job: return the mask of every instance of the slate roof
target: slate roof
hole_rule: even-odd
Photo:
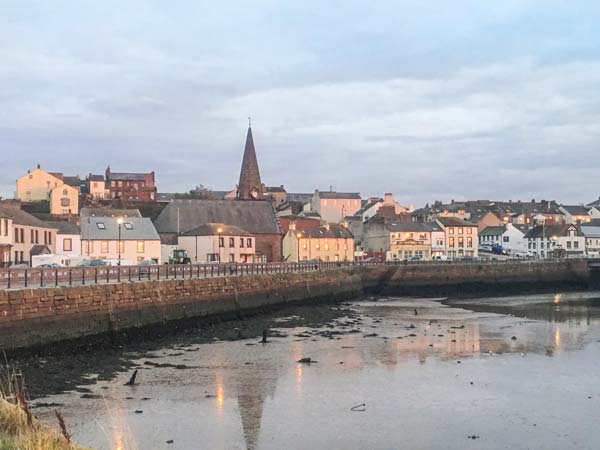
[[[385,225],[388,230],[392,232],[424,232],[431,231],[428,226],[423,223],[419,222],[405,221],[386,221]]]
[[[272,207],[271,202],[264,200],[245,201],[241,200],[210,200],[188,199],[173,199],[164,209],[155,221],[155,226],[159,233],[175,233],[180,232],[184,233],[205,223],[223,223],[236,226],[247,231],[252,234],[281,234],[280,225]]]
[[[586,205],[589,207],[599,207],[600,205],[600,196],[599,198],[595,200],[588,204]]]
[[[442,227],[436,222],[426,222],[422,223],[429,231],[443,231]]]
[[[477,225],[471,222],[455,217],[437,217],[437,221],[438,221],[444,226],[450,226],[454,227],[458,226],[458,227],[462,226],[467,227],[477,227]]]
[[[503,234],[506,230],[506,226],[489,226],[478,232],[479,236],[498,236]]]
[[[94,208],[86,207],[80,209],[80,218],[89,217],[142,217],[140,211],[137,209],[122,209],[100,208]]]
[[[302,237],[314,239],[323,238],[348,238],[352,239],[353,237],[352,233],[346,228],[340,225],[334,224],[330,224],[328,228],[324,226],[319,227],[305,228],[300,228],[296,230],[296,233],[301,233]]]
[[[527,238],[545,238],[547,239],[553,236],[565,236],[567,231],[572,225],[553,225],[543,226],[539,225],[529,230],[525,236]]]
[[[117,240],[119,236],[119,226],[115,217],[89,217],[81,220],[81,240]],[[152,222],[149,218],[130,217],[125,219],[121,227],[121,240],[161,240]],[[98,223],[104,224],[104,229],[98,227]],[[131,224],[131,229],[128,228],[127,224]]]
[[[64,183],[70,186],[74,187],[79,188],[81,184],[81,180],[79,176],[63,176],[63,179]]]
[[[96,182],[103,182],[105,181],[105,177],[102,175],[98,175],[90,174],[88,177],[89,181]]]
[[[590,208],[582,205],[561,205],[561,207],[565,210],[571,215],[575,216],[584,215],[588,215],[589,213]]]
[[[56,234],[63,235],[80,235],[80,228],[77,224],[67,221],[49,221],[47,223],[58,230]]]
[[[290,201],[301,202],[304,204],[308,203],[312,200],[313,194],[309,193],[290,193],[288,192],[287,196],[287,200]]]
[[[30,254],[33,256],[45,254],[51,254],[51,252],[48,246],[41,244],[36,244],[31,247]]]
[[[27,226],[43,228],[50,229],[54,228],[50,223],[42,221],[31,214],[18,208],[2,206],[0,204],[0,213],[13,219],[13,224]]]
[[[285,193],[286,191],[284,187],[282,186],[275,186],[271,187],[267,186],[266,188],[265,186],[265,192],[268,193]]]
[[[123,181],[144,181],[147,174],[141,173],[123,173],[109,172],[107,179],[111,181],[115,180],[116,181],[120,180]]]
[[[361,199],[360,194],[358,193],[339,192],[325,191],[318,191],[319,198],[326,199]]]
[[[182,234],[182,236],[215,236],[219,235],[224,236],[252,236],[251,234],[244,230],[236,226],[219,223],[207,223],[193,229]],[[218,229],[221,229],[221,232],[219,233]]]
[[[600,237],[600,219],[595,219],[588,222],[586,223],[581,225],[581,229],[583,234],[587,237]]]

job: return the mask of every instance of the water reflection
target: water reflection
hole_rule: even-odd
[[[517,360],[530,361],[525,356],[536,353],[540,359],[552,362],[564,352],[580,349],[599,338],[598,295],[558,295],[461,300],[444,302],[420,299],[388,299],[377,302],[358,302],[352,305],[355,317],[316,327],[281,329],[288,336],[274,339],[265,346],[250,340],[197,345],[187,350],[167,348],[156,351],[151,361],[171,364],[144,372],[134,394],[124,389],[120,379],[95,389],[113,397],[104,406],[68,393],[61,401],[85,417],[100,414],[99,420],[85,420],[74,425],[76,438],[84,444],[100,449],[133,450],[139,440],[139,448],[156,448],[156,439],[166,440],[173,429],[181,430],[177,448],[195,448],[200,441],[203,448],[246,449],[311,448],[305,433],[314,435],[317,441],[333,448],[394,448],[400,437],[397,430],[369,435],[383,426],[391,415],[399,413],[397,403],[384,408],[388,397],[397,397],[418,412],[420,396],[426,397],[444,380],[443,395],[430,399],[439,408],[446,395],[458,404],[471,394],[456,387],[458,361],[465,363],[471,360],[492,361],[480,376],[499,385],[512,376],[511,370],[520,371],[519,386],[535,378],[524,363],[492,365],[506,354],[517,355]],[[378,399],[373,413],[359,417],[354,415],[339,423],[337,417],[362,400]],[[100,422],[110,430],[109,447],[94,431]],[[129,394],[144,406],[144,414],[136,417],[133,404],[123,400]],[[551,375],[560,365],[533,369],[534,374]],[[304,357],[311,357],[319,363],[304,366],[295,362]],[[331,429],[339,429],[337,441],[330,439]],[[356,444],[344,440],[345,436],[355,434]],[[362,421],[379,420],[362,430]],[[144,366],[144,357],[139,354],[134,363]],[[477,417],[464,416],[464,422],[473,422]],[[499,396],[509,400],[512,390]],[[406,440],[410,431],[405,429],[401,438]],[[177,370],[177,365],[186,365],[189,369]],[[411,404],[410,395],[416,390],[415,399]],[[368,445],[380,439],[382,445]],[[371,440],[362,441],[365,432]],[[146,397],[150,399],[146,404],[139,400]],[[51,412],[40,409],[42,416]],[[402,416],[405,424],[412,419]]]

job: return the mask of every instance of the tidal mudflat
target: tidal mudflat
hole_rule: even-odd
[[[76,442],[100,450],[129,449],[251,449],[258,450],[305,449],[600,449],[600,438],[595,434],[600,414],[600,291],[466,299],[366,298],[344,304],[285,308],[273,314],[210,325],[202,324],[173,334],[73,355],[51,356],[18,361],[34,395],[35,415],[53,423],[55,408],[61,411]],[[260,344],[262,329],[269,327],[268,343]],[[137,368],[136,384],[124,385]],[[296,362],[311,357],[311,363]]]

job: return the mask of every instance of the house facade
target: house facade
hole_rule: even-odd
[[[284,260],[290,262],[313,260],[318,260],[327,262],[332,261],[354,261],[354,240],[352,235],[348,229],[338,224],[327,224],[317,227],[302,229],[297,229],[293,223],[283,239],[283,252]]]
[[[118,198],[128,201],[153,202],[156,200],[157,187],[155,181],[155,174],[153,171],[149,173],[120,173],[112,172],[109,166],[105,173],[105,188],[108,193],[108,197],[113,199]]]
[[[161,264],[161,247],[160,238],[150,219],[131,217],[122,219],[123,223],[119,225],[119,218],[111,217],[88,217],[81,220],[81,255],[87,259],[99,259],[115,261],[121,260],[121,264],[137,264],[144,260],[152,260]]]
[[[561,205],[559,209],[564,216],[564,223],[569,224],[579,224],[588,222],[592,220],[590,213],[591,208],[581,205]]]
[[[310,210],[319,214],[322,220],[327,223],[338,223],[342,221],[344,217],[354,215],[361,208],[362,204],[361,198],[359,193],[347,193],[328,191],[323,191],[315,190],[310,205]]]
[[[525,236],[529,229],[526,225],[521,225],[509,223],[499,226],[493,226],[487,227],[483,230],[479,231],[479,245],[499,246],[510,253],[523,252],[528,252],[528,242]]]
[[[578,227],[572,223],[567,225],[538,225],[531,229],[525,236],[528,242],[528,250],[538,258],[561,257],[580,257],[584,255],[586,251],[586,238]]]
[[[86,179],[87,189],[88,194],[93,198],[98,199],[103,199],[111,195],[107,192],[105,179],[103,175],[99,175],[89,174]]]
[[[205,263],[251,263],[255,262],[255,251],[256,245],[254,236],[238,227],[220,223],[208,223],[195,228],[179,236],[178,237],[178,248],[187,251],[188,255],[192,262]]]
[[[53,215],[78,215],[79,189],[67,184],[63,184],[53,189],[50,193],[50,213]]]
[[[0,268],[8,267],[11,263],[11,253],[13,237],[13,233],[12,216],[5,213],[0,210]]]
[[[581,229],[582,233],[585,237],[586,243],[586,255],[590,257],[594,257],[596,258],[600,257],[600,220],[597,219],[581,225]]]
[[[440,227],[444,230],[445,236],[446,256],[451,259],[460,259],[464,257],[478,257],[478,225],[457,217],[438,217],[436,221]]]
[[[47,201],[50,205],[50,213],[54,215],[77,215],[79,211],[79,187],[80,181],[78,176],[65,176],[61,173],[51,173],[44,170],[38,165],[34,170],[30,170],[27,174],[17,179],[16,186],[15,199],[28,203],[32,202]]]

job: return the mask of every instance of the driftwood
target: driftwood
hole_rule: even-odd
[[[133,373],[130,379],[126,384],[125,382],[125,386],[131,386],[135,384],[136,379],[138,371],[137,368]]]

